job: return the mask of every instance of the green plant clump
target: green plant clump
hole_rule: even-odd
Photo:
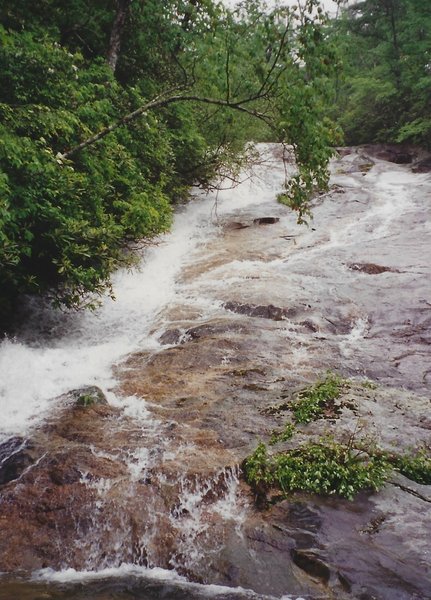
[[[431,485],[431,456],[427,453],[425,449],[421,449],[412,455],[406,455],[395,457],[393,463],[396,469],[402,474],[408,478],[420,484],[427,485]]]
[[[332,440],[322,440],[318,442],[310,442],[291,450],[270,457],[264,444],[259,444],[256,450],[245,462],[245,475],[248,483],[258,489],[275,487],[281,491],[284,496],[293,491],[303,491],[317,494],[328,495],[336,494],[351,500],[361,490],[365,489],[378,490],[384,484],[391,469],[390,462],[383,456],[370,456],[337,443]]]
[[[93,406],[96,402],[96,397],[90,394],[83,394],[78,398],[77,403],[78,406],[86,408]]]
[[[297,424],[306,424],[321,417],[326,407],[339,397],[341,392],[344,381],[338,376],[332,373],[328,373],[324,379],[318,382],[311,387],[299,392],[297,400],[292,405],[294,420]]]
[[[274,445],[279,442],[289,441],[294,435],[296,431],[295,426],[291,423],[287,423],[282,431],[274,431],[271,436],[270,441],[270,445]]]

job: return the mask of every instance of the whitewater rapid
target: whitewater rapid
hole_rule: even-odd
[[[413,174],[410,168],[377,160],[374,165],[356,149],[332,164],[331,190],[313,201],[314,218],[309,227],[297,226],[295,215],[275,201],[286,174],[278,147],[266,146],[266,161],[236,188],[206,195],[195,193],[188,204],[177,211],[171,232],[143,251],[139,270],[117,272],[113,278],[115,301],[107,296],[95,312],[57,311],[37,300],[28,301],[25,325],[0,343],[0,445],[19,453],[27,442],[39,444],[40,456],[4,493],[17,493],[9,507],[23,497],[19,487],[25,479],[32,494],[32,473],[43,482],[32,512],[47,501],[43,480],[57,462],[72,460],[60,472],[67,486],[67,506],[74,519],[73,537],[64,542],[64,513],[58,513],[57,529],[51,526],[50,540],[65,545],[65,555],[52,567],[36,571],[28,586],[68,585],[73,598],[75,585],[140,586],[170,584],[173,598],[295,598],[282,592],[294,590],[284,568],[275,582],[264,561],[268,552],[249,551],[253,507],[239,468],[248,444],[267,434],[266,416],[259,412],[264,405],[284,400],[295,386],[311,383],[329,368],[346,376],[419,391],[429,389],[429,298],[431,275],[430,176]],[[69,410],[46,424],[68,402],[77,402],[67,391],[90,385],[100,386],[110,405],[92,424],[84,421],[90,412]],[[245,587],[199,586],[186,580],[191,579],[237,584]],[[51,498],[63,492],[54,466],[54,479],[47,482]],[[225,560],[245,578],[236,580],[224,571]],[[160,559],[166,539],[173,547]],[[159,598],[157,590],[143,597]],[[266,591],[265,597],[247,589]],[[78,481],[72,479],[77,467]]]
[[[81,312],[56,310],[38,300],[29,301],[26,324],[11,338],[5,337],[0,344],[0,442],[14,435],[25,435],[55,409],[58,397],[72,389],[76,389],[85,385],[98,385],[105,393],[114,388],[116,382],[111,368],[126,355],[139,350],[156,350],[160,347],[154,327],[156,316],[181,297],[205,316],[218,307],[216,301],[192,295],[177,281],[182,271],[193,261],[197,253],[205,252],[205,242],[218,234],[219,219],[251,204],[263,205],[272,203],[284,180],[284,170],[267,151],[264,162],[256,169],[253,179],[248,173],[243,174],[244,182],[238,188],[206,194],[196,192],[188,204],[176,212],[171,232],[143,251],[140,265],[137,269],[119,271],[113,277],[114,300],[107,296],[96,311]],[[122,401],[111,394],[111,401],[121,405]],[[272,179],[268,181],[268,169]]]

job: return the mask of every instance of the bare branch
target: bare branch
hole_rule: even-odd
[[[282,52],[285,47],[286,38],[290,28],[288,23],[284,31],[279,44],[276,55],[270,68],[258,92],[257,91],[257,96],[260,96],[266,89],[269,81],[273,73],[276,68]]]

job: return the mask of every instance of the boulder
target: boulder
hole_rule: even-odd
[[[410,146],[401,144],[377,144],[375,145],[367,145],[363,147],[367,154],[380,160],[383,160],[397,164],[408,164],[412,163],[417,153]]]
[[[431,156],[428,156],[416,162],[415,163],[412,167],[412,171],[415,173],[427,173],[431,172]]]

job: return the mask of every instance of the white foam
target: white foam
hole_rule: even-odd
[[[347,358],[351,357],[354,353],[358,346],[364,338],[368,330],[369,325],[367,319],[363,318],[358,318],[355,322],[353,327],[349,334],[339,343],[339,347],[342,355]]]
[[[187,582],[186,578],[179,575],[174,571],[160,568],[148,568],[137,565],[124,563],[118,567],[105,568],[97,571],[85,570],[77,570],[70,568],[59,571],[49,568],[42,569],[34,572],[32,578],[36,581],[44,581],[64,583],[71,583],[104,579],[117,578],[131,576],[163,581]]]
[[[209,236],[217,235],[218,229],[214,221],[214,204],[217,198],[217,215],[226,215],[242,207],[255,203],[273,202],[284,177],[284,171],[279,164],[271,171],[276,174],[270,181],[261,179],[266,167],[257,167],[258,179],[248,180],[237,188],[210,195],[196,194],[184,210],[176,214],[171,233],[161,238],[159,245],[146,250],[139,270],[121,270],[113,276],[113,284],[116,301],[106,298],[100,308],[94,312],[65,314],[42,306],[34,311],[27,327],[18,340],[5,339],[0,344],[0,440],[11,435],[24,435],[32,425],[37,424],[54,406],[52,399],[72,389],[91,384],[99,386],[106,392],[115,385],[111,366],[128,354],[138,350],[155,350],[160,346],[150,333],[157,318],[175,298],[177,294],[190,295],[189,302],[206,315],[217,309],[217,302],[209,301],[203,296],[197,298],[176,282],[185,265],[191,260],[195,251]],[[126,407],[128,415],[145,417],[145,407],[129,400],[117,399],[111,394],[110,402]]]
[[[181,588],[198,591],[200,596],[211,598],[226,594],[239,596],[252,600],[276,600],[276,597],[257,594],[251,590],[241,587],[230,587],[212,584],[206,585],[189,582],[185,577],[181,576],[174,570],[167,570],[155,567],[150,568],[124,563],[118,567],[102,569],[98,571],[78,571],[71,568],[60,571],[56,571],[50,568],[42,569],[33,573],[32,579],[36,582],[48,582],[66,584],[70,584],[113,579],[132,578],[171,583]],[[279,600],[302,600],[304,599],[285,595]]]

